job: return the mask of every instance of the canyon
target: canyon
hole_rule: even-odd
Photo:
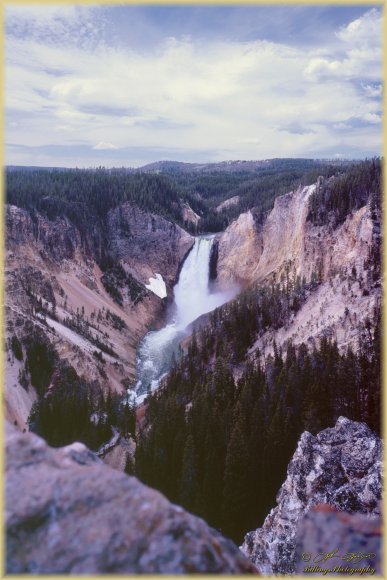
[[[110,211],[107,217],[107,238],[112,256],[138,284],[143,296],[138,301],[126,293],[120,306],[109,294],[102,282],[103,273],[96,261],[96,247],[103,243],[100,232],[94,240],[82,240],[80,232],[69,220],[62,218],[51,221],[39,214],[33,220],[26,210],[8,205],[6,213],[6,294],[7,336],[11,337],[17,327],[19,335],[23,335],[23,328],[30,322],[44,330],[63,358],[69,361],[79,373],[103,382],[105,386],[119,392],[136,382],[136,348],[149,327],[163,323],[166,302],[149,289],[158,275],[164,283],[169,302],[173,297],[173,289],[185,258],[194,244],[194,237],[178,226],[158,216],[125,204]],[[313,185],[299,189],[276,199],[273,208],[262,225],[256,223],[251,211],[242,214],[222,233],[216,235],[212,250],[216,250],[217,255],[212,276],[215,290],[227,292],[232,296],[234,287],[244,288],[254,283],[262,285],[285,281],[294,285],[297,280],[311,281],[315,276],[319,283],[302,307],[282,329],[262,332],[249,352],[253,358],[257,349],[266,354],[273,352],[273,343],[283,347],[291,339],[295,344],[312,343],[325,335],[335,339],[342,351],[349,346],[357,348],[356,326],[370,316],[381,300],[381,285],[372,281],[372,267],[367,268],[371,248],[380,245],[380,215],[372,221],[369,207],[365,206],[348,216],[340,227],[315,226],[307,220],[309,198],[317,186]],[[6,390],[7,418],[24,429],[32,404],[36,397],[33,389],[21,389],[18,379],[21,369],[20,361],[7,357],[7,374],[13,387]],[[74,329],[62,323],[79,311],[93,324],[99,315],[97,336],[110,344],[117,357],[110,356]],[[36,315],[32,301],[41,299],[46,305],[45,323]],[[95,352],[107,359],[103,369],[96,363]],[[124,322],[115,325],[109,312]],[[49,316],[54,307],[55,319]]]
[[[336,512],[354,517],[360,530],[376,529],[380,511],[381,440],[374,431],[379,425],[378,346],[382,290],[380,265],[381,213],[374,189],[348,188],[350,203],[343,209],[336,209],[335,184],[346,179],[346,170],[308,185],[296,185],[283,195],[277,195],[267,211],[254,207],[238,212],[246,200],[237,188],[225,199],[212,199],[208,216],[203,209],[204,198],[195,190],[178,198],[174,189],[169,206],[154,202],[115,201],[79,218],[76,203],[42,197],[35,205],[8,203],[6,207],[5,313],[7,454],[8,572],[33,573],[294,573],[298,565],[296,553],[305,546],[301,530],[327,518],[338,529],[342,522]],[[234,213],[227,226],[210,234],[199,231],[201,223],[218,223]],[[263,499],[249,507],[246,498],[259,494],[246,479],[248,474],[263,487]],[[83,504],[77,535],[82,541],[75,546],[71,538],[74,515]],[[34,480],[41,489],[40,497],[31,497],[26,488]],[[250,529],[239,551],[224,535],[235,540]],[[217,505],[218,512],[206,507],[205,488]],[[53,557],[40,549],[50,541]],[[321,392],[327,392],[327,407],[321,406]],[[146,170],[163,174],[163,164]],[[278,460],[272,477],[271,458]],[[56,450],[28,429],[46,438]],[[272,495],[280,488],[274,508]],[[233,176],[234,167],[221,167]],[[363,172],[376,170],[370,162]],[[91,527],[100,531],[90,536]]]

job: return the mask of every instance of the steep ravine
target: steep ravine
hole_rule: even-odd
[[[10,345],[13,336],[22,342],[30,334],[33,327],[40,328],[59,354],[60,358],[69,362],[79,375],[99,382],[103,388],[123,392],[135,379],[136,355],[137,345],[152,324],[164,322],[165,302],[146,288],[152,277],[159,273],[165,282],[167,294],[170,298],[181,264],[194,242],[193,238],[181,228],[160,217],[125,204],[109,212],[105,234],[96,226],[92,237],[84,239],[75,225],[66,218],[51,219],[36,213],[32,214],[15,206],[6,206],[6,337],[8,341],[7,368],[6,416],[11,422],[23,429],[36,395],[27,373],[23,388],[20,381],[26,354],[22,363],[15,358]],[[110,244],[105,249],[121,270],[111,269],[105,274],[98,265],[97,259],[106,238]],[[121,304],[108,291],[103,277],[108,275],[113,290],[117,284],[121,297]],[[117,276],[127,276],[131,286],[127,289]],[[99,347],[104,344],[114,352],[114,357]]]
[[[166,326],[166,304],[173,301],[173,290],[183,263],[194,242],[194,238],[178,226],[160,217],[126,204],[109,211],[104,232],[96,223],[92,235],[85,239],[67,218],[49,218],[9,205],[6,210],[6,305],[8,346],[13,336],[21,338],[31,332],[30,325],[41,328],[64,360],[69,361],[79,374],[120,392],[135,383],[137,346],[151,325]],[[304,342],[312,345],[324,335],[336,339],[341,351],[350,345],[356,349],[358,337],[355,330],[381,303],[381,287],[372,281],[372,272],[367,263],[372,249],[380,243],[380,216],[372,220],[368,205],[350,214],[340,227],[315,226],[307,219],[309,202],[316,185],[301,188],[278,198],[263,225],[257,224],[251,212],[243,213],[222,233],[216,235],[209,262],[209,276],[219,291],[229,290],[230,286],[246,287],[253,283],[264,285],[275,281],[294,285],[298,281],[318,280],[315,290],[286,327],[259,335],[250,352],[252,358],[257,350],[267,355],[273,351],[273,343],[283,347],[290,338],[295,345]],[[10,385],[6,398],[7,417],[23,429],[35,397],[34,388],[20,388],[19,374],[24,370],[8,348],[7,373]],[[102,272],[96,261],[103,249],[121,269]],[[129,277],[131,287],[125,291],[121,285],[121,305],[106,289],[121,283],[117,275]],[[166,302],[147,289],[160,276],[168,298]],[[92,342],[74,326],[80,322],[99,340]],[[99,348],[102,341],[117,354],[113,357]],[[46,323],[36,308],[41,302]],[[96,356],[105,358],[102,364]],[[73,325],[64,324],[67,318]]]

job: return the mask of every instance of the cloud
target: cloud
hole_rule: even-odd
[[[284,131],[292,134],[299,135],[306,135],[311,133],[315,133],[315,131],[308,127],[302,126],[301,123],[295,122],[294,122],[287,125],[279,128],[280,131]]]
[[[77,45],[85,49],[91,49],[103,40],[104,28],[102,14],[102,8],[78,5],[46,5],[42,7],[24,4],[19,6],[5,6],[5,13],[6,35],[18,38],[29,38],[37,40],[49,46],[54,46],[58,43],[70,45]]]
[[[95,156],[95,164],[101,163],[99,155],[110,153],[114,162],[132,163],[133,159],[149,161],[146,150],[161,155],[165,149],[180,160],[218,161],[227,158],[247,159],[286,156],[311,156],[312,152],[345,150],[358,151],[358,156],[380,151],[381,77],[380,35],[368,40],[367,34],[375,33],[381,17],[379,11],[371,10],[338,31],[334,46],[326,45],[305,49],[265,40],[240,42],[223,39],[165,38],[147,51],[107,40],[107,23],[103,21],[101,11],[85,7],[62,7],[51,11],[32,9],[27,14],[7,7],[6,64],[6,142],[26,145],[31,153],[39,147],[44,158],[62,146],[70,148],[82,145],[80,152],[85,163],[92,163],[91,151]],[[97,42],[95,33],[99,30],[104,32]],[[29,34],[21,35],[26,26]]]
[[[381,44],[382,22],[382,16],[379,9],[371,9],[362,16],[351,22],[336,33],[337,38],[342,41],[342,58],[336,58],[331,55],[314,57],[310,59],[304,73],[307,78],[316,81],[328,78],[343,77],[347,79],[359,79],[377,81],[381,79],[382,48]]]
[[[351,45],[372,46],[375,48],[380,48],[381,29],[382,21],[381,13],[380,9],[372,8],[359,18],[355,19],[346,26],[342,27],[336,34],[339,39]]]
[[[98,150],[111,150],[118,149],[116,146],[109,142],[104,142],[102,141],[97,144],[93,146],[93,149]]]
[[[362,84],[362,87],[366,94],[370,97],[381,97],[382,95],[382,84],[369,85],[367,84]]]

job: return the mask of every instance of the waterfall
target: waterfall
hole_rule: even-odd
[[[138,348],[137,367],[138,380],[135,390],[136,402],[140,403],[146,396],[148,392],[157,388],[160,378],[169,370],[174,356],[179,356],[179,342],[190,334],[190,326],[196,319],[228,301],[235,295],[235,291],[211,293],[209,287],[209,266],[211,247],[215,236],[197,236],[194,245],[183,264],[178,281],[174,288],[174,301],[170,311],[168,324],[160,330],[148,332]]]

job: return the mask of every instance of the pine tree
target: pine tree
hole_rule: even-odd
[[[197,493],[198,493],[198,480],[197,459],[194,439],[191,431],[187,436],[183,454],[181,474],[180,493],[180,499],[181,503],[187,510],[192,511],[194,507]]]
[[[234,423],[226,454],[223,489],[223,527],[224,533],[236,541],[240,541],[245,531],[244,521],[249,510],[249,500],[247,490],[249,465],[248,446],[248,441],[244,431],[242,414],[238,405],[235,414]]]
[[[131,475],[135,475],[135,464],[133,459],[131,455],[128,452],[126,459],[125,465],[125,469],[124,470],[126,474]]]

